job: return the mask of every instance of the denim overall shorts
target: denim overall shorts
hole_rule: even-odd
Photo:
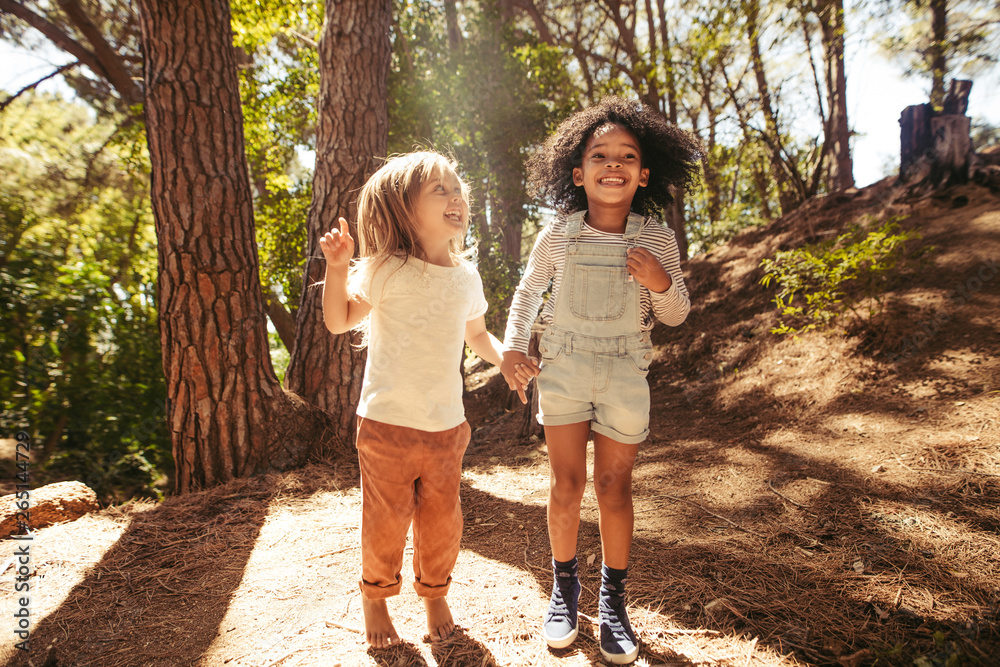
[[[622,443],[635,444],[642,442],[648,435],[650,399],[646,377],[652,356],[652,347],[649,334],[641,331],[640,310],[640,285],[629,278],[626,268],[626,248],[577,243],[583,228],[583,212],[568,218],[566,233],[568,241],[564,270],[552,321],[540,339],[541,371],[537,378],[539,393],[539,420],[543,425],[554,426],[590,421],[592,430]],[[636,246],[644,217],[630,213],[623,237],[628,248]]]

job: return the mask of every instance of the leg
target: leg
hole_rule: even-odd
[[[612,664],[629,664],[638,656],[638,643],[629,621],[625,604],[625,581],[633,530],[632,475],[638,444],[623,444],[595,431],[595,456],[594,477],[599,509],[599,516],[604,564],[602,568],[602,582],[599,599],[600,645],[603,657]]]
[[[550,488],[547,512],[550,543],[554,559],[558,561],[568,561],[575,557],[580,517],[580,507],[587,480],[586,457],[586,447],[590,434],[590,421],[558,426],[545,426],[544,430],[550,465]]]
[[[577,568],[576,552],[581,503],[586,484],[586,446],[590,431],[590,421],[558,426],[544,426],[550,465],[550,489],[548,507],[548,526],[553,557],[553,586],[548,609],[543,620],[542,635],[551,648],[563,648],[570,645],[578,636],[578,620],[577,607],[580,590]]]
[[[605,435],[594,432],[595,450],[594,483],[599,509],[599,520],[604,564],[617,569],[627,568],[632,537],[634,520],[632,496],[632,472],[639,444],[626,444],[615,441]]]
[[[471,437],[471,427],[465,422],[457,427],[440,433],[421,433],[419,473],[420,477],[416,482],[417,503],[414,519],[414,587],[424,602],[430,638],[435,641],[445,638],[453,632],[455,625],[445,597],[450,586],[451,574],[458,557],[462,532],[462,517],[460,501],[461,468],[463,456]]]
[[[377,599],[370,599],[362,596],[362,607],[365,625],[366,640],[375,649],[387,648],[400,641],[389,614],[385,598]]]
[[[412,467],[401,463],[409,444],[398,428],[369,420],[359,419],[357,443],[361,472],[362,506],[361,543],[362,551],[362,577],[360,583],[367,641],[375,648],[384,648],[399,641],[399,637],[393,625],[387,609],[386,598],[398,594],[401,587],[400,573],[407,532],[415,505]]]

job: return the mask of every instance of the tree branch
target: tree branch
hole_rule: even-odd
[[[70,19],[91,43],[93,52],[49,20],[20,3],[13,0],[0,0],[0,12],[9,14],[18,18],[37,30],[58,48],[76,58],[80,64],[86,65],[93,73],[111,83],[127,103],[131,104],[142,101],[142,92],[132,80],[121,59],[106,42],[92,22],[84,15],[76,0],[61,0],[60,5]],[[93,38],[87,33],[95,30],[97,37]]]
[[[9,14],[22,20],[40,32],[57,47],[75,57],[80,63],[85,65],[98,75],[103,77],[101,67],[94,54],[89,51],[82,45],[64,32],[59,27],[20,3],[9,0],[0,0],[0,12]]]
[[[90,43],[104,76],[114,87],[128,104],[135,104],[142,101],[142,92],[133,80],[121,57],[111,46],[97,27],[83,9],[78,0],[59,0],[59,6],[74,25]]]
[[[63,73],[65,71],[81,64],[79,60],[62,66],[44,77],[24,87],[20,90],[0,102],[0,114],[12,103],[23,94],[35,88],[45,81]]]

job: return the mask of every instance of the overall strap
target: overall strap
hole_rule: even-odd
[[[633,212],[628,215],[626,227],[623,237],[629,247],[636,245],[643,226],[646,221],[646,217]]]
[[[577,242],[583,231],[584,219],[587,210],[582,210],[566,216],[566,222],[565,237],[568,242],[567,252],[572,253],[576,252]]]

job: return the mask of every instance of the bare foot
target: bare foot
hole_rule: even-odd
[[[385,599],[368,599],[362,596],[362,606],[365,624],[366,639],[373,648],[386,648],[400,641],[389,615]]]
[[[455,628],[451,612],[445,597],[437,598],[423,598],[427,617],[428,629],[431,641],[438,641],[446,638],[451,635]]]

